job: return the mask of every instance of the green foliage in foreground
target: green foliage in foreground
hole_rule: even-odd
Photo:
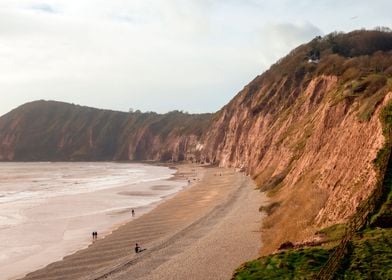
[[[313,248],[309,249],[291,250],[272,255],[266,256],[250,262],[246,263],[236,271],[233,279],[238,280],[242,280],[247,279],[251,280],[266,279],[309,279],[320,270],[320,269],[326,262],[329,255],[329,251],[319,248]]]
[[[358,235],[353,241],[350,247],[350,250],[343,262],[342,266],[338,271],[334,278],[338,280],[342,279],[392,279],[392,229],[379,229],[367,229]],[[235,272],[233,279],[238,280],[281,279],[312,279],[326,262],[331,251],[326,250],[319,247],[296,250],[291,250],[272,255],[266,256],[246,263]]]
[[[368,229],[354,239],[350,251],[345,259],[341,268],[336,275],[336,279],[392,279],[392,229],[378,229],[370,230]]]

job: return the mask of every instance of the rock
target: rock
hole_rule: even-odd
[[[283,250],[292,249],[294,248],[294,244],[292,242],[288,241],[287,241],[283,243],[279,246],[278,250]]]

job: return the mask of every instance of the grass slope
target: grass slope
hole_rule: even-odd
[[[340,279],[392,279],[392,229],[384,229],[378,228],[376,229],[367,229],[359,234],[353,241],[348,254],[345,259],[341,269],[336,273],[335,278]]]
[[[334,279],[378,279],[383,280],[388,279],[392,279],[392,229],[378,229],[367,229],[357,235],[351,244],[349,252],[346,257],[342,266],[335,275]],[[238,280],[281,279],[312,279],[320,269],[327,261],[329,254],[333,250],[327,250],[320,247],[295,250],[291,250],[272,255],[266,256],[246,263],[235,272],[233,279]]]
[[[278,279],[311,279],[311,277],[317,273],[327,260],[330,252],[321,248],[311,248],[309,249],[291,250],[284,252],[259,258],[259,259],[246,263],[235,272],[233,279],[239,280]]]

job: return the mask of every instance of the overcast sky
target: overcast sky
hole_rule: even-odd
[[[33,0],[0,0],[0,116],[25,102],[41,99],[62,101],[95,107],[126,111],[131,108],[147,111],[165,112],[176,109],[192,112],[214,112],[224,105],[253,78],[267,69],[273,63],[298,45],[306,42],[318,35],[324,35],[336,30],[342,31],[379,26],[392,27],[392,0],[342,0],[338,1],[282,0],[58,0],[39,1]]]

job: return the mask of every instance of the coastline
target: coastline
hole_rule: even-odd
[[[93,192],[84,192],[77,195],[67,195],[55,197],[50,197],[50,203],[33,204],[20,210],[21,215],[28,216],[31,221],[22,225],[23,231],[14,228],[4,229],[2,233],[4,243],[0,248],[1,256],[6,256],[12,252],[16,253],[6,258],[1,259],[1,280],[8,280],[19,279],[28,273],[43,268],[52,262],[61,261],[64,257],[89,247],[92,241],[91,232],[98,231],[98,240],[110,234],[117,228],[134,219],[131,214],[132,207],[136,210],[137,217],[149,211],[171,196],[170,192],[177,192],[182,190],[187,183],[183,180],[171,181],[175,174],[174,171],[170,171],[171,175],[164,175],[162,179],[151,180],[147,177],[147,181],[121,183],[117,186],[97,190]],[[141,203],[127,204],[140,195]],[[50,213],[59,213],[51,219]],[[19,180],[34,180],[27,177]],[[55,223],[55,229],[49,225]],[[149,205],[140,205],[147,202]],[[153,195],[156,191],[159,195]],[[140,163],[147,166],[148,164]]]
[[[201,172],[197,173],[196,172],[196,169],[192,168],[195,172],[195,173],[187,172],[188,173],[182,172],[180,165],[167,165],[161,164],[156,166],[167,167],[176,171],[171,177],[162,181],[174,181],[178,183],[182,184],[181,189],[176,192],[162,197],[160,201],[152,203],[148,205],[134,208],[136,213],[135,217],[131,217],[127,220],[114,224],[109,228],[101,232],[101,233],[98,239],[102,239],[111,234],[116,230],[125,225],[132,222],[136,219],[141,218],[146,214],[154,209],[167,200],[175,196],[180,192],[193,185],[187,183],[186,180],[188,177],[191,178],[191,182],[199,180],[203,177]],[[145,162],[141,162],[142,164],[151,165],[151,163]],[[75,253],[81,249],[85,249],[86,248],[81,248],[72,253]],[[130,213],[130,208],[128,212]],[[91,244],[87,245],[90,246]]]
[[[258,208],[262,202],[263,196],[259,191],[255,190],[253,183],[248,177],[233,170],[213,167],[205,168],[192,165],[178,165],[175,177],[169,180],[174,180],[190,178],[192,183],[173,195],[166,198],[150,211],[125,224],[119,226],[109,234],[95,242],[88,247],[66,257],[61,261],[53,263],[42,269],[28,274],[24,279],[128,279],[131,274],[133,279],[182,279],[191,275],[191,279],[226,279],[230,277],[234,269],[248,259],[257,257],[261,245],[260,240],[260,227],[262,214],[258,213]],[[147,251],[137,255],[132,250],[136,241],[143,247],[147,247]],[[186,270],[193,266],[191,274]],[[196,177],[190,177],[193,171]],[[195,264],[200,265],[195,270]],[[151,269],[155,272],[150,274]]]

